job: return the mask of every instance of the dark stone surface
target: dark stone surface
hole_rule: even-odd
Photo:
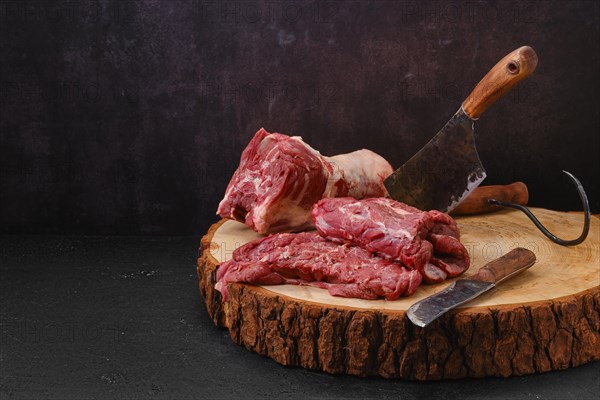
[[[446,123],[475,84],[505,54],[526,43],[537,49],[540,63],[535,74],[486,113],[477,126],[479,152],[488,172],[487,185],[522,180],[530,186],[531,204],[554,209],[581,210],[578,196],[560,169],[569,170],[582,180],[595,212],[600,212],[599,123],[599,3],[594,1],[419,1],[405,0],[341,1],[85,0],[0,0],[0,231],[5,232],[200,234],[207,228],[245,144],[259,128],[301,136],[326,156],[367,146],[388,158],[395,167],[401,165]]]
[[[600,392],[600,362],[563,371],[504,379],[488,379],[430,382],[388,381],[381,379],[336,376],[281,366],[232,343],[226,330],[216,328],[208,318],[198,291],[195,269],[197,237],[158,237],[2,236],[0,240],[0,399],[173,399],[226,399],[233,398],[266,399],[439,399],[456,400],[490,399],[595,400]]]

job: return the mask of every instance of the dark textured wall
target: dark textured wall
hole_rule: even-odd
[[[567,169],[583,180],[595,212],[600,212],[599,167],[599,5],[592,1],[283,1],[214,1],[194,0],[0,1],[0,197],[0,232],[129,233],[202,233],[215,218],[214,212],[245,145],[258,128],[301,136],[326,156],[365,147],[384,155],[396,167],[409,158],[448,120],[474,85],[501,56],[524,44],[532,45],[540,56],[536,73],[488,111],[476,125],[479,152],[488,172],[487,184],[523,181],[529,185],[532,204],[554,209],[580,210],[577,194],[560,170]]]

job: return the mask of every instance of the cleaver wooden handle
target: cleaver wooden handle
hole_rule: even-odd
[[[528,201],[528,190],[526,185],[522,182],[516,182],[509,185],[497,185],[481,186],[477,188],[450,213],[454,215],[476,214],[494,212],[503,208],[496,205],[488,204],[487,199],[493,199],[505,202],[515,203],[521,205],[526,205]]]
[[[533,252],[524,248],[518,247],[501,257],[490,262],[480,269],[476,274],[467,278],[469,279],[493,283],[498,283],[532,266],[536,261],[536,257]]]
[[[537,65],[538,60],[537,55],[531,47],[527,46],[523,46],[510,53],[497,63],[483,78],[462,104],[462,108],[467,116],[472,119],[478,119],[488,107],[505,94],[514,86],[526,77],[533,73]]]

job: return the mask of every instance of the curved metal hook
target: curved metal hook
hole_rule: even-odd
[[[523,211],[543,234],[555,243],[565,246],[573,246],[582,243],[587,237],[589,232],[591,215],[588,199],[582,185],[578,179],[570,173],[564,170],[563,171],[572,181],[576,187],[583,205],[584,211],[584,224],[582,233],[578,238],[571,240],[565,240],[559,238],[547,230],[528,208],[524,206],[512,203],[504,202],[493,199],[488,199],[488,203],[490,204],[514,208]]]

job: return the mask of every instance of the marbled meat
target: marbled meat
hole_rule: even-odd
[[[247,243],[234,251],[232,259],[221,264],[217,271],[217,283],[215,287],[223,294],[224,300],[227,300],[227,284],[234,282],[243,282],[266,285],[281,284],[310,285],[329,290],[330,295],[368,299],[376,299],[382,297],[388,300],[394,300],[401,296],[410,296],[417,290],[422,278],[418,271],[409,269],[394,261],[383,259],[360,247],[338,244],[324,238],[315,231],[299,233],[279,233]]]
[[[388,198],[376,198],[360,200],[348,198],[322,199],[313,208],[312,217],[318,231],[323,237],[335,242],[359,246],[386,259],[400,262],[408,268],[418,270],[426,282],[431,283],[439,282],[449,277],[454,277],[461,274],[469,268],[470,259],[467,250],[459,240],[460,234],[455,221],[447,214],[437,211],[422,211]]]
[[[234,219],[244,223],[259,233],[294,232],[305,230],[313,226],[310,215],[312,206],[322,198],[347,196],[358,198],[386,196],[387,192],[383,184],[384,179],[393,172],[391,165],[382,157],[366,149],[331,157],[325,157],[298,138],[276,133],[270,134],[261,128],[255,135],[243,152],[239,165],[227,187],[224,198],[220,203],[217,212],[221,217]]]

